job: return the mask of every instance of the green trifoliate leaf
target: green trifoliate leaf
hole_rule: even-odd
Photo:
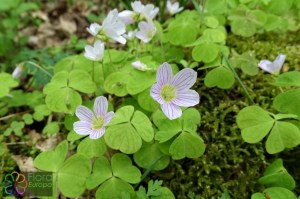
[[[89,72],[92,71],[93,65],[93,63],[95,67],[101,67],[99,63],[96,63],[88,59],[87,59],[82,55],[74,55],[65,58],[58,62],[54,67],[54,73],[56,74],[62,71],[64,71],[68,72],[74,69],[77,70],[77,69],[82,70]]]
[[[57,176],[58,174],[58,186],[63,195],[67,197],[78,197],[84,192],[87,178],[90,174],[91,170],[91,165],[90,161],[86,156],[79,154],[75,154],[65,161],[62,166],[58,171]]]
[[[143,113],[139,111],[134,112],[134,108],[131,106],[126,106],[121,108],[116,112],[115,116],[110,123],[108,127],[104,136],[106,142],[111,148],[120,150],[123,152],[128,154],[137,152],[141,148],[142,140],[149,142],[153,139],[154,135],[154,131],[153,130],[152,125],[147,116]]]
[[[119,153],[117,154],[116,154],[112,157],[111,162],[112,171],[114,176],[119,178],[125,181],[133,184],[138,183],[141,179],[141,174],[140,170],[136,167],[132,165],[131,159],[126,155],[124,154]]]
[[[205,145],[203,141],[200,137],[194,135],[186,132],[182,132],[173,142],[170,147],[169,151],[172,156],[172,158],[176,160],[181,159],[185,157],[190,158],[196,158],[200,156],[204,153],[205,149]]]
[[[206,42],[211,42],[216,43],[225,44],[226,38],[226,30],[221,28],[216,28],[218,29],[207,29],[203,31],[203,36],[204,40],[208,41]]]
[[[161,187],[160,190],[160,195],[156,196],[152,196],[151,199],[175,199],[175,197],[172,192],[171,190],[166,187]]]
[[[237,118],[237,122],[238,126],[242,131],[242,136],[245,141],[249,143],[256,143],[263,139],[270,131],[275,121],[274,120],[266,111],[261,108],[257,106],[250,106],[243,109],[238,113]]]
[[[177,19],[172,22],[169,26],[167,35],[166,36],[171,44],[174,45],[180,45],[182,46],[190,44],[196,40],[198,32],[198,25],[199,25],[197,21],[190,19],[186,18],[188,19]]]
[[[33,116],[34,120],[38,121],[42,121],[46,115],[47,116],[51,114],[51,112],[49,108],[48,108],[46,104],[41,104],[35,107],[34,108],[34,112]]]
[[[154,112],[155,111],[159,108],[159,104],[149,95],[150,91],[150,88],[149,88],[145,90],[138,95],[138,102],[140,106],[144,109],[148,111]]]
[[[199,62],[202,61],[206,63],[212,62],[214,60],[218,57],[220,51],[217,45],[212,43],[203,43],[194,47],[192,52],[192,56],[194,60]]]
[[[4,73],[0,73],[1,84],[0,85],[0,98],[5,96],[10,93],[9,92],[10,88],[16,87],[18,84],[19,83],[15,80],[13,78],[10,74]]]
[[[106,158],[102,156],[101,156],[94,162],[93,169],[93,173],[89,176],[87,180],[86,185],[88,189],[92,189],[96,187],[105,181],[113,176],[112,174],[112,170],[110,164]]]
[[[292,114],[277,114],[273,116],[276,120],[289,119],[300,119],[299,116]]]
[[[134,198],[135,193],[133,188],[131,185],[124,181],[115,177],[113,177],[103,183],[97,190],[96,195],[96,199],[105,199],[118,198],[122,198],[122,195],[128,193],[129,193],[131,198]]]
[[[234,83],[234,76],[232,72],[228,69],[223,66],[219,66],[219,67],[212,69],[214,70],[209,71],[207,75],[205,77],[204,82],[207,87],[217,87],[223,89],[228,89],[232,87]]]
[[[146,169],[150,167],[151,165],[155,163],[153,170],[161,170],[167,167],[170,161],[169,156],[164,156],[164,155],[160,150],[157,142],[153,143],[146,143],[144,142],[140,150],[134,154],[134,160],[138,166],[139,166]],[[156,160],[160,159],[159,160],[159,161]]]
[[[245,141],[249,143],[256,143],[263,139],[266,135],[270,132],[266,142],[266,148],[268,153],[272,154],[277,153],[282,151],[286,148],[291,148],[296,146],[300,144],[300,131],[298,127],[291,123],[285,122],[277,121],[271,117],[268,113],[259,107],[255,106],[249,106],[240,111],[237,117],[237,123],[239,127],[242,131],[242,136]]]
[[[129,94],[134,95],[139,93],[152,86],[156,81],[156,75],[154,72],[148,71],[144,71],[132,70],[129,74],[129,78],[127,86],[127,90]]]
[[[185,110],[183,116],[181,120],[183,125],[182,124],[182,129],[188,132],[196,132],[197,130],[197,128],[201,121],[201,116],[198,110],[194,108],[189,108]]]
[[[77,92],[70,88],[66,87],[67,88],[63,88],[56,90],[53,92],[48,93],[46,97],[46,103],[49,109],[50,109],[55,112],[74,113],[77,106],[79,106],[82,102],[81,96]]]
[[[281,15],[289,11],[292,6],[294,1],[292,0],[287,0],[283,1],[279,0],[273,0],[266,6],[266,10],[272,13],[279,15]]]
[[[237,68],[241,68],[244,73],[252,76],[257,75],[258,71],[258,67],[257,65],[258,61],[253,54],[249,51],[247,52],[246,52],[241,55],[237,54],[230,60],[233,66]]]
[[[14,131],[17,136],[22,136],[22,130],[24,127],[25,126],[24,122],[21,122],[13,121],[10,126],[13,131]]]
[[[221,196],[222,197],[217,198],[220,199],[231,199],[231,198],[229,194],[227,189],[225,189]]]
[[[273,199],[297,199],[297,198],[294,193],[289,190],[285,188],[279,187],[272,187],[264,190],[263,193],[256,193],[251,196],[251,199],[264,199],[268,198]]]
[[[223,14],[227,12],[231,9],[237,6],[237,1],[235,0],[210,0],[205,3],[205,9],[206,9],[210,12],[208,13],[217,14]]]
[[[104,84],[104,88],[108,93],[113,94],[120,97],[124,96],[128,94],[127,88],[126,87],[129,80],[129,76],[127,73],[121,72],[117,72],[110,74],[105,80]]]
[[[283,113],[286,113],[298,115],[300,118],[300,108],[299,104],[300,100],[300,89],[296,89],[294,90],[290,90],[284,93],[282,93],[275,97],[274,101],[273,102],[273,106],[279,111]]]
[[[286,188],[290,190],[293,190],[295,187],[295,182],[292,176],[288,173],[286,169],[284,168],[282,159],[276,159],[267,169],[264,173],[264,176],[259,179],[258,182],[269,187],[281,187]]]
[[[281,74],[277,77],[276,82],[275,81],[274,85],[282,87],[287,86],[295,86],[300,87],[300,71],[292,71],[288,72]]]
[[[209,16],[205,17],[205,18],[204,22],[207,27],[213,28],[217,28],[219,26],[219,22],[218,19],[213,16]]]
[[[60,167],[62,166],[67,154],[68,148],[68,143],[67,141],[63,141],[56,147],[54,151],[46,151],[39,154],[34,160],[34,166],[37,168],[41,170],[52,172],[57,172]]]
[[[300,131],[298,127],[290,123],[286,122],[276,122],[270,133],[266,142],[266,148],[268,153],[273,154],[278,153],[282,151],[286,148],[291,148],[296,146],[300,144]]]
[[[109,49],[104,52],[104,64],[109,64],[110,62],[114,63],[118,63],[123,61],[132,56],[129,52],[120,50]]]
[[[44,127],[44,128],[42,132],[45,134],[52,135],[57,134],[59,131],[59,126],[58,122],[52,122],[48,124]]]
[[[74,89],[83,93],[92,93],[96,91],[96,86],[91,77],[86,71],[80,70],[73,70],[69,75],[69,87],[73,88]]]
[[[25,124],[29,125],[33,123],[32,115],[27,113],[28,114],[24,114],[22,117],[25,123]]]
[[[77,148],[77,153],[84,155],[86,155],[88,158],[99,157],[104,154],[106,150],[106,146],[104,142],[103,138],[97,139],[91,139],[88,137],[81,141]]]

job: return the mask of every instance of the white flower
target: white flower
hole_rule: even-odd
[[[94,103],[93,112],[88,108],[84,106],[81,105],[76,108],[76,115],[80,120],[76,122],[73,124],[74,130],[77,134],[82,135],[88,135],[92,139],[96,139],[100,138],[104,135],[106,128],[106,127],[114,116],[114,112],[107,112],[108,107],[108,103],[106,98],[102,96],[96,98]]]
[[[124,44],[126,43],[126,39],[122,36],[120,36],[126,32],[126,27],[124,23],[119,19],[117,9],[113,9],[115,10],[110,11],[108,15],[104,20],[102,26],[103,24],[103,30],[106,36],[122,44]]]
[[[145,19],[148,21],[152,21],[157,14],[159,10],[160,9],[156,7],[152,4],[143,5],[140,1],[134,1],[136,2],[132,2],[131,4],[133,11],[127,10],[123,11],[119,13],[119,16],[125,24],[131,24],[135,22],[136,21],[144,20]]]
[[[94,44],[94,46],[93,47],[89,45],[86,45],[85,47],[85,51],[84,56],[88,59],[92,60],[93,61],[100,61],[102,59],[104,52],[104,43],[100,42],[102,41],[97,40]]]
[[[138,61],[133,62],[132,65],[135,69],[142,71],[144,71],[148,70],[148,69],[147,65],[138,60]]]
[[[24,69],[24,66],[21,64],[17,66],[14,70],[12,74],[12,77],[16,79],[20,77],[21,76]]]
[[[183,7],[179,7],[179,3],[177,2],[176,1],[173,5],[172,2],[169,0],[167,2],[167,8],[170,14],[173,15],[177,13],[182,11],[183,9]]]
[[[139,28],[139,31],[136,33],[136,37],[143,41],[143,42],[147,43],[152,39],[156,32],[156,28],[152,21],[146,22],[143,21],[138,24]]]
[[[259,62],[258,66],[265,71],[273,74],[278,74],[280,71],[286,58],[286,55],[280,54],[279,54],[276,59],[272,62],[268,60],[263,60]]]
[[[107,16],[104,20],[101,27],[99,24],[95,23],[91,24],[89,28],[87,28],[87,31],[94,36],[97,36],[100,40],[104,41],[108,41],[109,38],[122,44],[126,44],[126,39],[122,36],[126,31],[126,27],[124,23],[118,16],[118,12],[117,9],[113,9],[115,10],[110,11]]]
[[[199,94],[195,91],[190,89],[196,81],[197,77],[197,72],[189,68],[186,68],[180,71],[173,77],[171,66],[165,62],[159,67],[157,71],[156,78],[157,82],[151,87],[150,93],[151,97],[159,103],[164,114],[171,120],[181,117],[182,113],[180,106],[185,107],[189,107],[194,106],[198,104],[200,100]]]
[[[94,36],[96,36],[99,32],[101,28],[101,26],[100,25],[96,23],[92,23],[89,28],[86,28],[89,33]]]
[[[135,31],[130,31],[126,34],[123,34],[124,37],[128,40],[130,40],[134,38],[136,34],[137,30],[133,30]]]

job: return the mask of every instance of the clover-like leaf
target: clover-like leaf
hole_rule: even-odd
[[[245,141],[249,143],[256,143],[263,139],[270,131],[274,123],[274,120],[267,112],[261,108],[257,106],[250,106],[243,109],[238,113],[237,118],[237,123],[239,127],[242,131],[242,136]]]
[[[268,153],[273,154],[283,151],[286,148],[291,148],[296,146],[300,144],[300,131],[298,127],[291,123],[278,121],[274,125],[266,142],[266,149]]]
[[[77,152],[80,154],[86,155],[88,158],[99,157],[104,154],[106,150],[106,146],[104,142],[103,138],[97,139],[91,139],[88,137],[85,138],[85,139],[80,142],[77,148]]]
[[[97,190],[96,193],[96,199],[105,199],[118,198],[122,198],[122,194],[127,193],[131,194],[130,195],[130,198],[134,198],[135,193],[133,187],[128,183],[118,178],[114,177],[111,178],[103,183]]]
[[[287,86],[296,86],[300,87],[300,71],[292,71],[288,72],[281,74],[277,77],[276,82],[275,81],[274,85],[282,87]]]
[[[161,170],[167,167],[170,161],[170,160],[169,156],[164,155],[159,148],[159,147],[157,142],[151,143],[146,143],[144,142],[140,150],[134,154],[134,160],[138,166],[139,166],[146,169],[148,168],[155,163],[153,170]]]
[[[207,87],[217,87],[223,89],[228,89],[232,87],[234,83],[234,76],[232,72],[228,69],[223,66],[218,66],[220,67],[215,68],[209,72],[208,73],[205,77],[204,82]]]
[[[293,192],[285,188],[279,187],[272,187],[264,190],[263,193],[256,193],[251,196],[251,199],[264,199],[268,198],[273,199],[297,199],[297,198]]]
[[[166,35],[170,43],[174,45],[186,45],[190,44],[196,40],[198,32],[198,25],[197,21],[196,21],[191,18],[186,18],[182,19],[178,18],[171,23],[170,24],[168,28],[168,32],[167,35]]]
[[[92,93],[96,91],[96,86],[91,77],[86,71],[82,70],[73,70],[69,75],[69,87],[73,88],[74,89],[83,93]]]
[[[63,164],[67,154],[68,148],[68,143],[67,141],[63,141],[56,147],[54,151],[46,151],[39,154],[34,160],[34,166],[37,168],[41,170],[52,172],[57,172],[58,170]]]
[[[154,131],[152,125],[147,116],[143,113],[139,111],[134,112],[134,108],[131,106],[124,106],[117,111],[114,117],[108,127],[104,136],[106,142],[111,148],[116,149],[128,154],[137,152],[141,148],[142,144],[142,140],[149,142],[153,139],[154,135]]]
[[[100,156],[94,163],[93,168],[93,172],[88,178],[86,185],[88,189],[92,189],[96,187],[113,176],[112,171],[110,164],[106,158],[102,156]]]
[[[138,183],[141,179],[141,174],[140,170],[136,167],[132,165],[131,159],[126,155],[124,154],[119,153],[117,154],[116,154],[112,157],[111,162],[112,171],[114,176],[119,178],[125,181],[133,184]]]
[[[299,104],[300,100],[300,89],[293,89],[295,90],[290,90],[286,92],[280,94],[276,96],[273,102],[273,106],[279,111],[283,113],[286,113],[298,115],[300,118],[300,108]]]
[[[239,127],[242,131],[242,136],[245,141],[249,143],[256,143],[263,139],[270,132],[266,142],[266,148],[268,153],[272,154],[277,153],[282,151],[286,148],[291,148],[296,146],[300,144],[300,131],[298,127],[291,123],[287,122],[278,121],[272,118],[269,113],[265,111],[261,108],[257,106],[249,106],[240,111],[237,117],[237,123]],[[279,119],[285,119],[284,117]]]
[[[295,181],[292,176],[288,173],[286,169],[284,168],[282,159],[276,159],[267,169],[264,173],[264,176],[259,179],[258,182],[269,187],[281,187],[286,188],[290,190],[293,190],[295,187]]]
[[[81,195],[84,191],[87,178],[90,174],[91,170],[91,164],[89,160],[86,156],[79,154],[75,154],[65,161],[62,166],[58,171],[57,175],[58,177],[57,182],[58,180],[58,186],[63,195],[67,197],[77,197]]]
[[[230,60],[233,66],[237,68],[241,68],[242,71],[246,74],[252,76],[257,75],[258,71],[258,69],[257,65],[258,61],[253,54],[249,51],[242,54],[241,55],[237,54]]]
[[[202,139],[201,138],[190,133],[184,132],[182,132],[173,142],[170,147],[169,151],[172,156],[172,158],[176,160],[181,159],[185,157],[191,158],[195,158],[199,157],[204,153],[205,149],[205,145]]]
[[[155,111],[159,108],[159,104],[149,95],[150,91],[150,88],[149,88],[145,90],[138,95],[138,102],[140,106],[144,109],[148,111],[154,112]]]
[[[156,81],[156,74],[152,72],[148,71],[144,71],[132,70],[129,74],[129,78],[127,86],[127,90],[129,94],[134,95],[139,93],[152,86]]]
[[[194,47],[192,52],[192,56],[194,60],[199,62],[202,61],[206,63],[212,62],[214,60],[218,57],[220,51],[217,45],[212,43],[203,43]]]
[[[0,85],[0,98],[6,96],[9,92],[10,88],[16,87],[18,84],[18,82],[17,81],[13,79],[12,75],[11,75],[7,73],[0,73],[1,84]]]
[[[117,72],[110,74],[105,80],[104,85],[104,89],[109,93],[114,94],[119,97],[124,96],[128,94],[127,87],[126,87],[129,80],[129,76],[127,73],[121,72]]]

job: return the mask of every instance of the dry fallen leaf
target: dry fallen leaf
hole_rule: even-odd
[[[20,155],[13,155],[12,157],[16,162],[21,172],[33,172],[38,170],[34,167],[33,161],[33,158],[31,157],[24,156]]]

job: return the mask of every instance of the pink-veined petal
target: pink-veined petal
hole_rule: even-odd
[[[108,103],[106,98],[102,96],[100,96],[96,98],[94,104],[94,111],[97,116],[105,116],[106,112],[107,114]]]
[[[105,132],[106,128],[105,130],[105,127],[103,127],[99,130],[92,130],[92,131],[89,136],[91,139],[97,139],[103,136]]]
[[[185,90],[191,88],[196,81],[197,77],[197,71],[196,73],[193,69],[187,68],[184,69],[180,71],[174,76],[172,84],[175,85],[175,86],[178,91],[183,90]]]
[[[91,122],[93,118],[93,114],[91,110],[84,106],[81,105],[76,108],[76,112],[75,113],[78,118],[82,121]]]
[[[272,73],[274,72],[274,67],[272,62],[268,60],[263,60],[259,62],[258,65],[261,69],[267,72]]]
[[[165,103],[161,97],[160,93],[161,91],[161,87],[158,83],[156,84],[155,84],[151,87],[150,92],[151,97],[155,100],[160,104],[161,104]]]
[[[285,61],[286,57],[286,55],[280,54],[276,57],[276,58],[273,63],[275,67],[276,71],[280,71]]]
[[[171,102],[179,106],[187,107],[194,106],[198,104],[199,104],[200,100],[199,94],[196,91],[192,90],[188,90],[184,91],[180,91],[176,93],[176,98]]]
[[[163,103],[165,104],[161,104],[161,106],[162,110],[167,117],[171,120],[176,119],[180,117],[181,117],[182,113],[182,111],[179,106],[176,105],[172,103]]]
[[[82,135],[87,135],[91,133],[92,131],[91,127],[91,123],[84,121],[78,121],[73,124],[74,130],[77,134]]]
[[[157,78],[157,83],[161,85],[168,84],[170,84],[172,81],[172,69],[170,65],[166,62],[164,63],[158,68],[157,73],[156,80]]]
[[[114,116],[114,112],[112,110],[110,113],[109,111],[106,115],[105,113],[104,120],[104,125],[105,127],[108,123],[109,125],[109,123]]]

